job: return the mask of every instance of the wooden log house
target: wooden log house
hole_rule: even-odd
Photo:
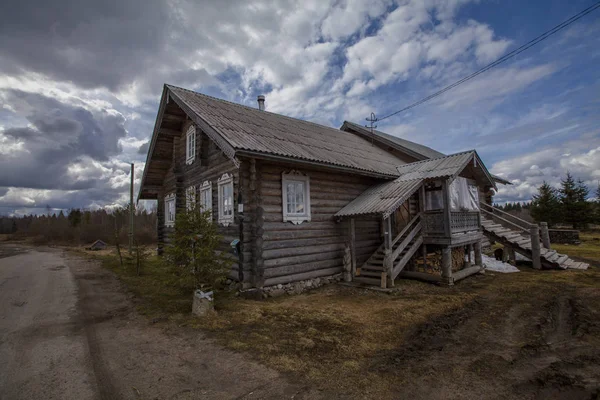
[[[377,131],[372,132],[350,122],[337,129],[265,111],[264,97],[259,96],[259,108],[244,106],[165,84],[147,158],[138,199],[157,200],[159,254],[167,243],[177,215],[191,201],[212,211],[213,219],[224,237],[223,250],[230,250],[230,244],[239,240],[238,261],[229,276],[246,286],[259,288],[340,274],[346,267],[348,279],[389,288],[398,277],[418,278],[449,284],[481,269],[481,232],[479,201],[491,203],[491,192],[502,179],[491,175],[474,150],[447,156],[430,148]],[[453,252],[459,249],[471,260],[453,268]],[[437,255],[440,260],[438,270],[427,270]]]

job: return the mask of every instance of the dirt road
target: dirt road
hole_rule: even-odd
[[[94,262],[73,257],[54,249],[32,249],[3,243],[0,247],[0,399],[187,399],[315,399],[321,396],[305,386],[291,382],[274,371],[249,360],[240,354],[225,350],[195,331],[170,332],[137,315],[128,296],[114,276]]]

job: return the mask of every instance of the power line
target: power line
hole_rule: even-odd
[[[463,83],[468,81],[494,67],[521,53],[526,50],[549,37],[588,14],[599,8],[600,8],[600,2],[598,2],[593,5],[585,9],[551,29],[547,31],[525,44],[510,52],[491,63],[481,69],[438,91],[416,102],[397,111],[378,119],[379,122],[400,113],[406,111],[426,102],[446,92]]]

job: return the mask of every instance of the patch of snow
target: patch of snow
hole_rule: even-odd
[[[520,272],[519,269],[512,265],[501,261],[491,257],[489,257],[483,254],[482,259],[485,269],[487,270],[504,273]]]
[[[503,262],[492,257],[482,254],[482,259],[485,270],[493,271],[496,272],[507,273],[520,272],[520,270],[514,266],[508,263]],[[474,261],[474,254],[472,251],[471,256]]]

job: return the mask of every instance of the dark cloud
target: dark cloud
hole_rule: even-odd
[[[148,153],[149,147],[150,142],[144,142],[138,149],[138,154],[146,155]]]
[[[169,25],[168,3],[160,0],[116,0],[94,1],[63,0],[57,1],[14,1],[0,12],[0,71],[13,76],[24,70],[39,72],[57,80],[73,82],[84,87],[106,87],[113,89],[131,81],[156,53],[160,51],[168,37],[166,30]]]
[[[118,113],[105,110],[88,110],[82,107],[61,102],[43,95],[13,90],[0,92],[5,101],[13,106],[17,114],[29,121],[30,126],[12,127],[4,130],[3,135],[23,144],[15,152],[0,159],[0,186],[6,186],[51,189],[83,189],[96,186],[96,177],[90,172],[88,178],[74,179],[73,174],[68,176],[68,167],[74,163],[83,164],[88,160],[107,161],[110,157],[121,153],[119,139],[125,137],[124,118]]]

